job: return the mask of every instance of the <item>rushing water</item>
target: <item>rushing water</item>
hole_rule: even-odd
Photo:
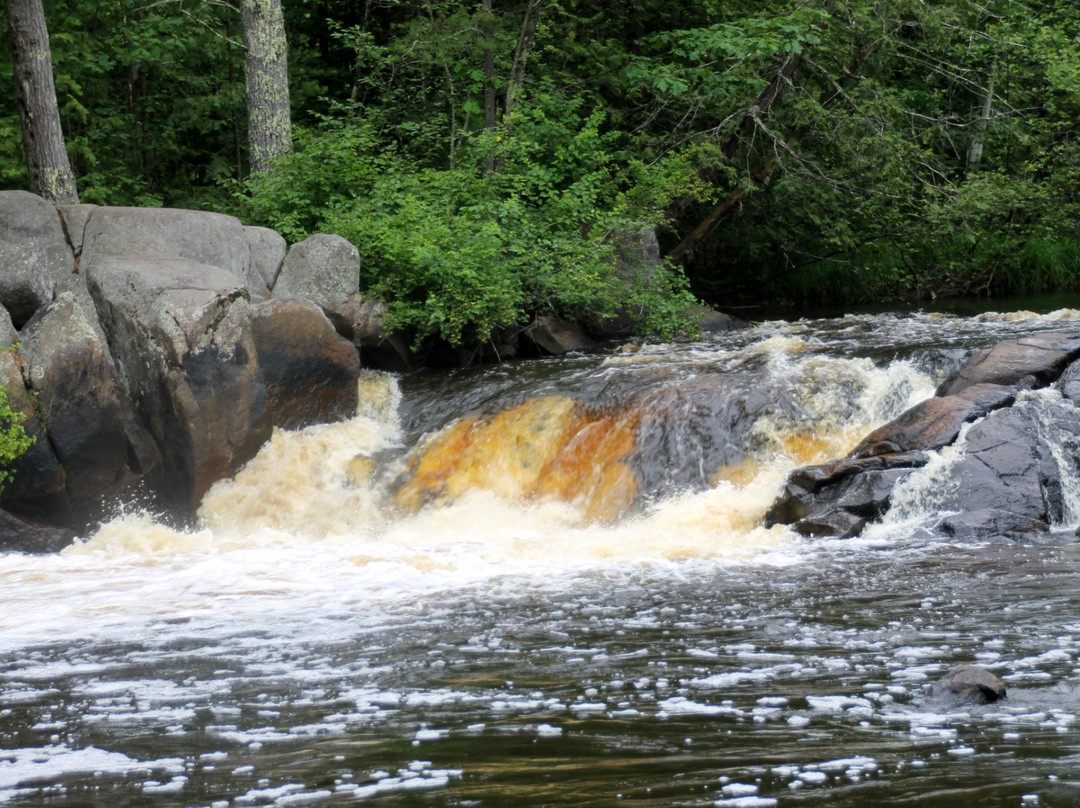
[[[1080,311],[1049,315],[865,316],[789,324],[775,322],[694,344],[619,348],[603,354],[406,377],[366,376],[364,412],[347,423],[276,436],[246,469],[208,494],[197,530],[178,532],[138,514],[119,517],[68,551],[52,556],[0,555],[0,804],[7,806],[511,805],[930,806],[1080,805],[1080,546],[1071,542],[1080,496],[1062,517],[1056,546],[950,545],[921,527],[948,477],[949,449],[912,480],[893,513],[858,540],[807,540],[759,522],[790,468],[844,454],[868,431],[924,397],[975,348],[1036,331],[1080,329]],[[1010,697],[1000,704],[941,713],[924,703],[923,687],[960,661],[981,664],[1005,679]],[[1019,404],[1034,409],[1065,466],[1075,449],[1053,431],[1054,394],[1040,392]]]

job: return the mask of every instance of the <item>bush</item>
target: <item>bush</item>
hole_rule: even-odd
[[[12,409],[8,402],[8,392],[6,388],[0,386],[0,493],[12,477],[13,473],[10,466],[23,455],[34,444],[35,439],[27,435],[22,425],[26,419],[25,415]]]
[[[466,141],[452,166],[423,166],[377,135],[367,123],[347,118],[325,121],[320,128],[300,133],[297,153],[248,183],[248,216],[275,228],[294,241],[320,230],[340,234],[357,245],[362,260],[361,290],[379,296],[388,304],[388,327],[412,329],[418,342],[435,336],[453,345],[474,345],[488,340],[496,329],[522,324],[541,312],[576,318],[590,311],[608,316],[622,309],[635,316],[642,332],[668,337],[680,330],[691,331],[684,312],[694,301],[680,270],[664,266],[637,275],[619,270],[619,243],[662,220],[663,190],[681,186],[673,174],[693,174],[688,161],[646,168],[621,161],[615,135],[604,133],[604,111],[586,108],[582,101],[543,95],[514,114],[508,128],[477,133]]]

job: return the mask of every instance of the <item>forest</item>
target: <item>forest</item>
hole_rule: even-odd
[[[475,0],[43,0],[59,116],[79,200],[96,204],[183,207],[227,212],[298,241],[316,232],[339,233],[359,246],[362,290],[387,300],[391,324],[454,344],[474,344],[537,314],[636,313],[639,332],[665,335],[693,330],[687,312],[695,299],[722,308],[756,305],[801,307],[1080,290],[1080,5],[1074,0],[808,0]],[[280,14],[286,137],[264,154],[253,123],[266,100],[252,79],[250,15],[262,8]],[[30,188],[14,82],[5,82],[0,110],[0,188]],[[661,266],[631,271],[621,256],[652,229],[664,258]],[[14,51],[3,51],[0,76],[14,75]]]

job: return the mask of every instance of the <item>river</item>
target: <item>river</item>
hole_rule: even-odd
[[[138,512],[123,514],[56,556],[0,555],[0,805],[6,806],[541,806],[1074,806],[1080,803],[1080,556],[1071,523],[1058,525],[1049,544],[950,544],[927,528],[935,479],[926,475],[897,512],[853,540],[807,539],[760,521],[792,467],[843,455],[867,432],[925,397],[976,348],[1035,332],[1080,330],[1080,310],[1049,313],[861,315],[791,323],[774,321],[689,344],[620,346],[601,353],[401,377],[366,374],[362,411],[349,422],[276,435],[248,467],[206,496],[197,528],[177,529]],[[963,661],[989,667],[1010,687],[1004,702],[942,713],[925,703],[926,685]]]

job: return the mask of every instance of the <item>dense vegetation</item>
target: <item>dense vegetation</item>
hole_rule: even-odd
[[[363,258],[362,286],[390,300],[395,321],[454,343],[476,342],[537,312],[634,311],[643,331],[673,332],[693,295],[721,307],[747,303],[839,303],[1079,289],[1080,285],[1080,143],[1080,7],[1074,1],[938,0],[821,1],[765,0],[477,0],[284,0],[296,152],[249,176],[239,14],[225,2],[45,0],[62,119],[83,202],[217,208],[278,229],[293,241],[317,231],[338,232],[357,243]],[[631,274],[619,257],[645,228],[657,228],[668,262],[655,272]],[[0,186],[26,187],[14,110],[0,118]]]

